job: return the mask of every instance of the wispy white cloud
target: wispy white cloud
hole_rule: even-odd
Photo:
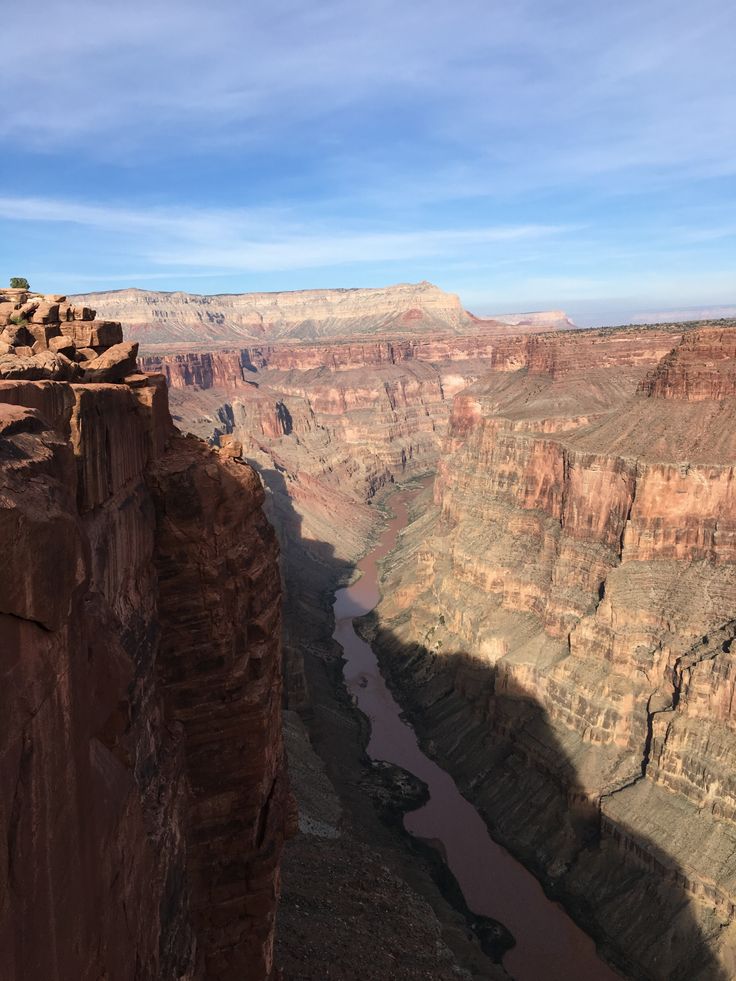
[[[249,271],[248,288],[313,281],[346,284],[362,275],[375,283],[427,276],[470,295],[559,306],[571,298],[624,295],[660,304],[683,283],[693,303],[724,287],[736,261],[732,229],[736,220],[736,58],[736,5],[717,0],[622,0],[607,4],[576,0],[370,0],[209,0],[132,0],[112,5],[93,0],[25,0],[3,24],[1,200],[0,264],[58,271],[62,282],[69,273],[102,283],[207,280],[216,288],[240,288]]]
[[[140,258],[156,266],[177,269],[192,267],[207,270],[275,271],[444,256],[449,258],[470,248],[549,239],[573,231],[570,226],[535,224],[406,230],[348,230],[344,227],[310,230],[283,212],[266,209],[200,210],[129,209],[50,199],[0,197],[0,219],[22,222],[40,222],[93,228],[110,236],[129,239]]]
[[[352,147],[374,156],[360,129],[375,134],[376,165],[385,179],[392,166],[379,150],[406,137],[425,146],[430,169],[449,156],[472,172],[472,182],[487,192],[505,186],[534,186],[633,171],[731,173],[736,169],[736,64],[731,51],[736,29],[736,7],[721,0],[704,0],[696,7],[684,0],[622,0],[618,4],[592,5],[579,0],[558,4],[532,0],[511,4],[497,0],[410,0],[406,3],[308,0],[216,0],[205,8],[193,0],[129,0],[124,4],[100,4],[95,0],[29,0],[3,25],[3,112],[0,135],[53,153],[63,146],[132,162],[140,152],[161,159],[225,148],[273,147],[299,140],[307,157],[316,151],[330,157]],[[53,66],[53,70],[28,70],[29,57],[35,66]]]

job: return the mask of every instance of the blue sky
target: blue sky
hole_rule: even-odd
[[[71,292],[132,286],[212,292],[374,285],[428,279],[460,294],[467,307],[480,313],[563,306],[582,322],[612,322],[640,310],[736,303],[736,5],[728,0],[618,0],[453,1],[235,0],[130,0],[117,4],[28,0],[4,20],[0,168],[0,276],[26,275],[36,289]]]

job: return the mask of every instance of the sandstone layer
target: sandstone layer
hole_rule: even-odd
[[[130,289],[76,296],[74,302],[92,305],[106,316],[125,324],[127,335],[140,342],[145,349],[162,348],[170,350],[209,349],[253,343],[353,337],[359,335],[413,336],[431,333],[472,334],[484,329],[508,333],[508,324],[523,322],[525,331],[552,329],[571,325],[559,312],[522,315],[523,320],[500,321],[478,318],[464,310],[458,297],[426,282],[369,289],[332,289],[269,293],[253,293],[207,296],[184,293],[165,293]]]
[[[653,366],[629,351],[609,360],[594,348],[535,344],[537,356],[518,372],[491,373],[456,397],[434,489],[434,504],[409,528],[385,578],[385,600],[371,626],[381,645],[385,664],[428,744],[485,814],[493,832],[542,876],[589,927],[613,961],[634,978],[724,981],[735,974],[736,832],[732,763],[736,749],[732,711],[734,615],[736,604],[736,519],[734,472],[736,461],[736,331],[712,328],[689,333]]]
[[[170,420],[164,378],[132,374],[119,384],[0,381],[0,630],[3,655],[0,826],[7,845],[0,860],[0,975],[3,981],[217,979],[266,978],[273,975],[274,918],[279,887],[279,860],[287,807],[280,724],[279,582],[275,536],[263,515],[261,482],[246,464],[176,432]],[[93,323],[66,320],[88,331]]]

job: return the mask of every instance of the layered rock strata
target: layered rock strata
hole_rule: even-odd
[[[0,381],[0,640],[5,678],[0,690],[0,827],[7,845],[0,860],[0,975],[4,981],[66,979],[269,978],[273,973],[274,922],[286,801],[280,723],[279,586],[275,538],[261,511],[263,496],[259,480],[245,464],[177,433],[171,422],[163,378],[133,374],[119,384]],[[62,322],[94,331],[94,321]]]
[[[541,376],[563,374],[576,360],[626,369],[638,380],[668,352],[679,335],[664,331],[629,331],[625,330],[463,338],[436,337],[411,341],[377,341],[369,343],[278,345],[237,351],[143,356],[145,369],[164,373],[169,384],[174,408],[183,425],[202,436],[234,431],[249,456],[263,451],[288,470],[345,487],[347,480],[356,499],[363,500],[385,481],[425,472],[436,467],[454,396],[492,371],[511,377],[518,371]]]
[[[179,350],[202,348],[208,349],[254,342],[258,343],[288,340],[323,339],[384,335],[392,337],[422,335],[429,333],[475,334],[480,328],[508,332],[508,323],[478,318],[464,310],[458,297],[426,282],[402,284],[381,288],[335,289],[205,296],[185,293],[164,293],[131,289],[77,296],[75,302],[93,305],[107,316],[125,323],[127,333],[149,349],[157,347]],[[545,330],[570,326],[570,322],[558,312],[521,315],[525,331]]]
[[[628,393],[671,348],[678,336],[666,331],[618,330],[503,336],[484,334],[473,337],[432,336],[412,339],[266,345],[237,351],[143,356],[145,368],[162,372],[168,379],[173,410],[180,425],[207,439],[231,433],[242,443],[246,457],[259,467],[270,490],[271,514],[280,531],[284,547],[297,567],[305,563],[303,541],[338,562],[351,563],[362,553],[377,521],[366,503],[385,485],[430,472],[437,467],[455,395],[492,372],[512,380],[520,371],[536,379],[563,373],[577,359],[627,371]],[[298,701],[306,698],[298,638],[289,638],[290,625],[304,622],[298,607],[306,597],[303,586],[286,589],[287,656],[289,691]],[[285,565],[287,577],[292,561],[288,556]]]
[[[385,599],[372,628],[379,636],[387,669],[413,709],[415,722],[490,821],[492,831],[556,888],[632,978],[724,980],[733,976],[736,827],[730,762],[734,753],[731,667],[736,585],[734,470],[736,461],[735,332],[706,328],[689,334],[649,370],[635,357],[604,368],[584,350],[546,353],[524,371],[489,375],[456,398],[434,492],[434,506],[409,529],[385,581]]]

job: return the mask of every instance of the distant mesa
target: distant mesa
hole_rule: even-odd
[[[527,332],[535,330],[549,330],[554,329],[563,330],[574,329],[578,326],[561,309],[552,311],[545,311],[499,314],[493,314],[491,319],[505,325],[524,328]]]
[[[636,325],[670,323],[729,320],[736,318],[736,305],[718,305],[705,307],[693,307],[653,311],[641,311],[636,313],[630,318],[630,322]]]
[[[128,289],[74,296],[74,302],[95,307],[103,316],[126,324],[126,334],[148,350],[214,348],[270,343],[365,338],[371,339],[436,335],[458,335],[489,331],[505,333],[517,326],[527,333],[543,330],[569,329],[574,324],[560,311],[510,315],[494,318],[478,318],[464,309],[458,296],[425,281],[415,284],[401,284],[380,288],[331,289],[282,292],[208,295]]]

